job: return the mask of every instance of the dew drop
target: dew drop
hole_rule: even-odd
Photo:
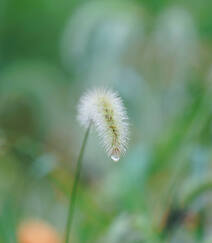
[[[120,158],[118,155],[113,154],[112,156],[111,154],[111,158],[114,162],[118,162]]]
[[[120,152],[118,148],[114,148],[111,155],[111,159],[115,162],[118,162],[120,158]]]

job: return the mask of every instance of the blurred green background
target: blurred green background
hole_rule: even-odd
[[[40,219],[52,225],[63,236],[68,207],[68,196],[73,180],[77,158],[84,133],[76,119],[76,107],[81,94],[86,90],[93,87],[108,87],[118,91],[123,99],[129,113],[131,133],[129,148],[125,157],[117,164],[108,159],[94,132],[90,135],[84,158],[74,222],[71,237],[73,243],[95,242],[102,243],[159,243],[166,242],[177,243],[212,243],[212,149],[212,33],[211,0],[169,0],[140,0],[130,1],[118,0],[87,1],[65,0],[58,1],[42,0],[33,1],[25,0],[0,0],[0,243],[15,243],[18,226],[26,219]]]

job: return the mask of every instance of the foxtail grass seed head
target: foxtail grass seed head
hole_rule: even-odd
[[[86,93],[81,97],[78,108],[78,119],[84,127],[88,127],[90,123],[95,126],[101,142],[103,145],[107,153],[112,160],[116,162],[119,160],[121,155],[124,154],[127,148],[128,138],[128,117],[124,106],[122,100],[117,93],[107,89],[94,89]]]

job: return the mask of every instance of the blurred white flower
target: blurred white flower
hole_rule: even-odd
[[[142,219],[140,215],[130,215],[126,213],[124,213],[114,218],[114,220],[106,233],[98,242],[109,243],[107,242],[114,243],[130,243],[128,242],[138,243],[143,242],[143,237],[144,233],[142,232],[141,223]]]
[[[182,60],[186,58],[187,59],[191,58],[190,55],[194,58],[197,36],[196,29],[192,17],[189,12],[184,9],[173,7],[166,10],[159,16],[154,34],[154,37],[159,49],[166,54],[175,55],[177,56],[174,58],[181,58]]]
[[[88,127],[90,123],[94,124],[96,128],[101,141],[105,149],[108,154],[114,161],[118,161],[121,155],[126,151],[128,140],[128,117],[125,108],[121,99],[118,94],[110,90],[104,89],[94,89],[84,94],[80,100],[78,108],[78,119],[84,127]]]

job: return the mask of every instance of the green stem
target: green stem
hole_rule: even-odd
[[[79,155],[77,162],[76,174],[75,175],[73,187],[71,192],[70,195],[69,207],[68,216],[66,227],[65,239],[65,243],[69,243],[71,227],[73,219],[75,205],[77,190],[78,183],[79,181],[82,164],[83,155],[84,153],[85,147],[89,133],[90,129],[90,124],[85,134],[84,138]]]
[[[183,205],[184,207],[188,207],[191,203],[205,192],[210,191],[212,190],[212,181],[210,178],[209,180],[205,180],[202,184],[200,184],[196,187],[190,190],[189,194],[185,197],[183,201]]]

